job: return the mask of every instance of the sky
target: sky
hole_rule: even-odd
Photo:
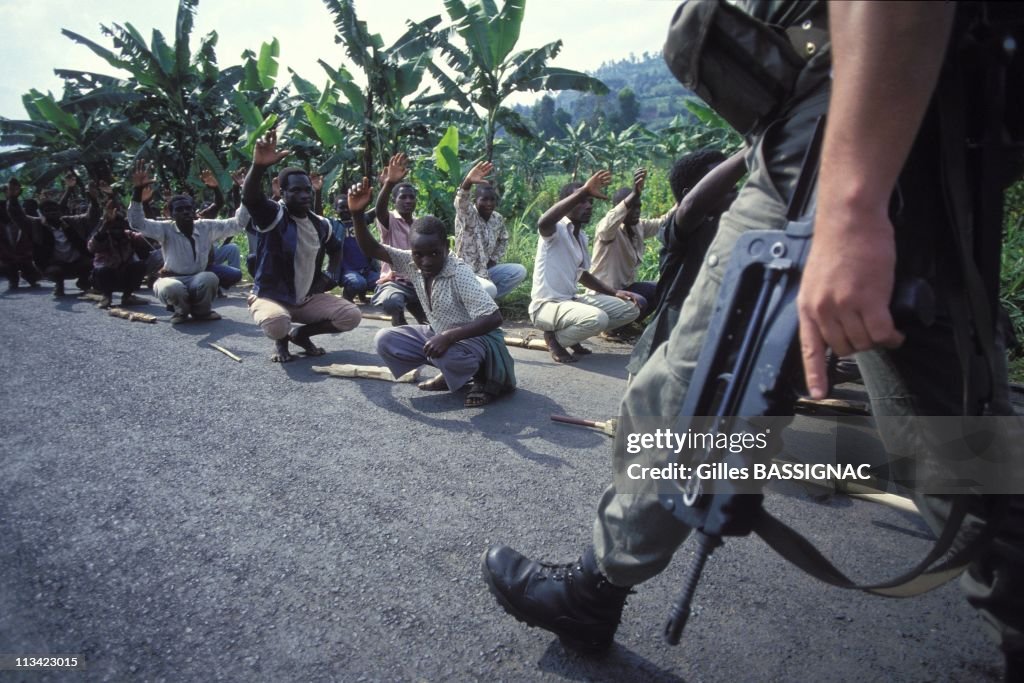
[[[158,28],[173,42],[177,0],[0,0],[0,16],[4,17],[5,39],[0,42],[0,62],[4,77],[0,78],[0,116],[17,119],[25,117],[20,97],[32,87],[59,97],[63,83],[53,73],[54,67],[119,75],[115,70],[87,49],[60,34],[64,27],[109,48],[112,43],[100,33],[99,24],[130,23],[149,40],[153,28]],[[563,52],[551,63],[555,66],[585,71],[594,70],[604,62],[660,50],[678,0],[529,0],[517,49],[534,48],[562,38]],[[192,49],[198,47],[200,37],[215,29],[219,36],[217,54],[220,65],[237,64],[244,49],[258,50],[260,45],[276,36],[281,44],[279,83],[287,76],[287,66],[319,86],[327,80],[317,58],[335,66],[347,63],[342,46],[335,43],[332,17],[320,0],[200,0],[192,36]],[[406,31],[405,19],[420,21],[438,13],[447,19],[442,0],[356,0],[356,14],[389,45]]]

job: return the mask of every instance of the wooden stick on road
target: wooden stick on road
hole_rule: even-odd
[[[154,324],[158,321],[155,316],[149,314],[138,312],[128,311],[121,308],[110,308],[107,315],[123,318],[130,321],[143,322]]]
[[[238,362],[242,362],[242,358],[236,355],[225,348],[217,344],[211,342],[209,345],[216,350],[222,353],[232,359]]]

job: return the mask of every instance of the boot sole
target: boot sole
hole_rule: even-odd
[[[565,648],[590,656],[600,656],[608,654],[615,639],[610,639],[606,642],[585,641],[573,637],[565,633],[553,629],[527,616],[510,603],[495,583],[487,564],[487,551],[485,551],[481,560],[481,566],[483,578],[490,592],[495,598],[504,611],[515,619],[531,628],[540,628],[557,636]]]

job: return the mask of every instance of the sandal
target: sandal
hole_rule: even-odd
[[[483,407],[493,402],[496,397],[491,394],[487,393],[484,389],[482,384],[478,383],[473,383],[470,387],[464,402],[464,407],[469,408]]]

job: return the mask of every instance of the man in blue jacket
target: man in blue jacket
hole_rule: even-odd
[[[256,322],[275,343],[274,362],[288,362],[294,358],[289,350],[289,343],[295,343],[308,356],[320,356],[326,351],[312,343],[311,336],[328,333],[349,331],[359,325],[361,316],[356,306],[342,298],[325,293],[333,286],[322,273],[325,254],[330,254],[330,272],[335,272],[342,245],[333,234],[328,221],[312,212],[313,188],[308,174],[299,168],[285,168],[278,175],[282,198],[280,202],[271,201],[262,193],[261,182],[265,170],[288,156],[290,151],[277,151],[277,130],[272,130],[256,143],[252,165],[242,187],[242,202],[251,214],[253,228],[258,233],[253,292],[249,298],[249,310]],[[291,332],[292,321],[303,324],[295,332]]]

